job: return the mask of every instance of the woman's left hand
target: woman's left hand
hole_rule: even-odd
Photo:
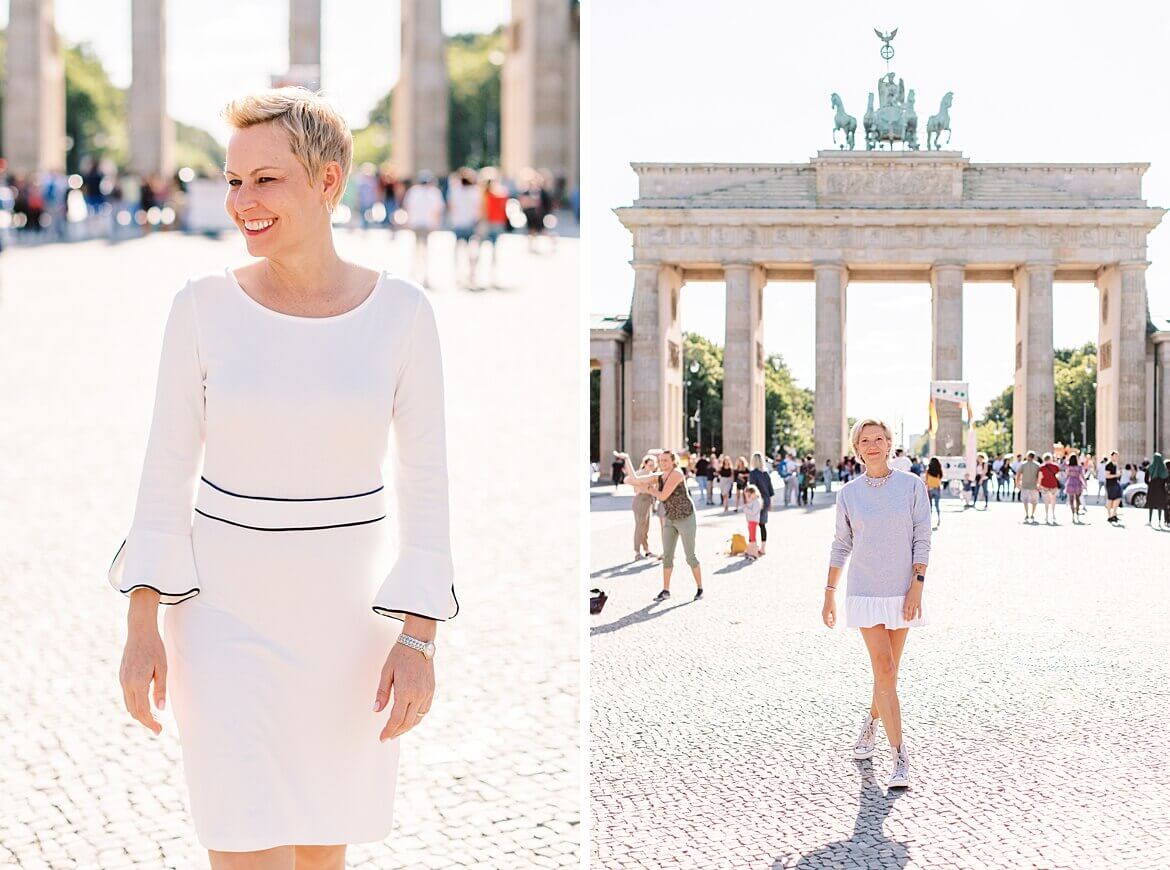
[[[394,703],[389,718],[378,739],[383,741],[400,737],[422,721],[423,716],[430,710],[435,688],[433,661],[402,644],[394,643],[382,669],[374,710],[378,713],[386,708],[393,690]]]
[[[921,605],[922,593],[922,584],[912,578],[910,588],[905,597],[903,608],[903,617],[908,621],[921,617],[922,613]]]

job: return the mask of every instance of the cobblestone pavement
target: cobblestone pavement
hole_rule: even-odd
[[[593,866],[607,868],[1170,867],[1170,769],[1166,740],[1170,666],[1170,535],[1145,527],[1145,511],[1123,510],[1124,528],[1110,527],[1092,496],[1085,527],[1072,527],[1067,507],[1059,507],[1059,527],[1022,525],[1022,507],[1007,503],[964,513],[955,500],[945,502],[940,532],[935,532],[924,606],[930,625],[910,632],[898,680],[913,786],[902,796],[886,791],[890,750],[882,733],[872,762],[854,762],[850,753],[872,691],[868,659],[857,629],[829,631],[819,619],[834,516],[830,495],[817,494],[813,507],[772,511],[768,555],[754,565],[725,555],[731,531],[747,530],[742,515],[717,516],[718,509],[700,508],[698,546],[706,592],[699,603],[680,549],[668,604],[650,604],[661,585],[658,563],[633,562],[629,488],[594,487],[591,502],[591,582],[611,596],[602,614],[591,617],[591,846]]]
[[[4,615],[0,660],[0,864],[34,868],[207,868],[189,819],[174,719],[163,712],[164,731],[158,739],[124,713],[117,675],[125,633],[126,599],[111,590],[104,574],[130,522],[148,427],[162,328],[171,299],[186,277],[248,261],[242,242],[166,235],[116,245],[94,242],[6,251],[0,261],[0,606]],[[561,239],[555,251],[528,255],[523,238],[503,238],[499,289],[457,291],[443,265],[451,237],[436,236],[434,302],[442,334],[447,380],[454,553],[461,614],[439,631],[438,696],[426,724],[404,738],[394,833],[385,843],[350,847],[349,866],[358,868],[551,867],[579,862],[579,560],[574,536],[555,548],[530,546],[551,513],[565,518],[581,511],[571,464],[563,463],[565,445],[577,443],[577,363],[564,349],[578,342],[577,319],[557,316],[576,308],[577,242]],[[340,252],[373,267],[404,271],[413,254],[410,238],[341,232]],[[518,456],[525,465],[550,469],[541,500],[506,484]]]

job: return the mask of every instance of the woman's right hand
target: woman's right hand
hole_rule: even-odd
[[[161,710],[165,704],[167,666],[165,648],[156,623],[145,620],[131,620],[129,626],[120,669],[120,680],[124,696],[125,707],[132,717],[149,729],[157,736],[162,730],[161,724],[151,711],[149,698],[151,694],[150,683],[154,683],[153,696],[156,707]]]
[[[836,609],[835,592],[826,588],[824,604],[822,610],[822,618],[826,626],[832,629],[835,627],[836,619]]]

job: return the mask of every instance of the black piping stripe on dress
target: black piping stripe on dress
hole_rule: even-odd
[[[383,489],[384,485],[367,492],[348,495],[325,497],[301,498],[271,497],[241,494],[229,491],[215,484],[201,475],[200,479],[218,491],[231,496],[250,499],[291,502],[302,502],[349,499],[361,497],[377,493]]]
[[[127,589],[118,590],[123,594],[129,594],[139,588],[148,588],[159,593],[160,596],[166,595],[178,598],[178,601],[162,601],[160,597],[160,603],[166,605],[171,605],[183,602],[191,598],[200,593],[202,587],[195,587],[185,592],[179,593],[165,592],[149,584],[143,583],[132,585]]]
[[[453,583],[451,586],[451,593],[456,605],[456,611],[449,617],[443,618],[401,610],[395,610],[388,608],[384,608],[377,606],[373,606],[372,610],[379,615],[404,621],[405,620],[395,615],[396,613],[441,621],[446,621],[457,616],[460,610],[460,605],[456,596]]]
[[[195,512],[205,517],[238,527],[254,530],[279,532],[284,531],[299,531],[320,530],[355,526],[372,523],[384,519],[386,515],[366,520],[345,523],[319,526],[301,527],[260,527],[239,523],[209,514],[195,507]]]

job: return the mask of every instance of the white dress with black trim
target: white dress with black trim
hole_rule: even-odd
[[[443,377],[437,330],[430,302],[416,285],[383,273],[364,302],[333,317],[301,317],[271,310],[246,294],[230,270],[192,279],[175,295],[165,329],[152,421],[132,525],[107,574],[112,587],[126,595],[142,585],[159,590],[164,608],[168,703],[177,721],[195,831],[205,849],[247,852],[287,844],[334,844],[380,841],[391,832],[399,741],[378,741],[390,711],[372,712],[381,669],[399,630],[404,613],[445,620],[457,614],[449,539]],[[390,466],[396,499],[388,499],[381,469]],[[396,514],[396,544],[386,520]]]

